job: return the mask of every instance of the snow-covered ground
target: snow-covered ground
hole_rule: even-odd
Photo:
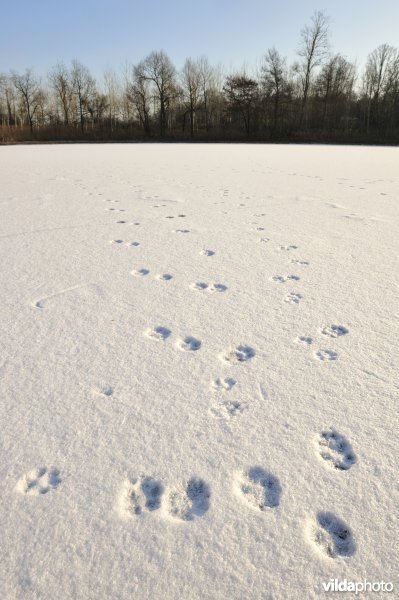
[[[48,599],[231,600],[324,598],[323,584],[333,580],[393,582],[398,592],[398,399],[399,148],[239,145],[136,145],[70,145],[0,148],[1,339],[0,344],[1,423],[0,592],[1,599]]]

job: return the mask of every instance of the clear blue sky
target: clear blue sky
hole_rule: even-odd
[[[0,39],[0,72],[7,72],[11,69],[21,71],[31,66],[38,74],[45,75],[50,67],[60,60],[68,63],[75,57],[89,67],[95,77],[101,78],[104,69],[110,67],[119,70],[125,61],[135,63],[153,50],[164,49],[179,69],[186,58],[206,54],[212,64],[222,63],[229,71],[245,65],[251,70],[269,47],[276,46],[290,61],[294,59],[302,26],[307,23],[315,10],[323,10],[330,16],[332,49],[341,52],[360,65],[364,64],[367,54],[384,41],[399,48],[399,0],[292,0],[168,0],[68,0],[9,0],[2,3],[1,13],[2,29]]]

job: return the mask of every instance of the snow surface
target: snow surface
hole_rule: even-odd
[[[398,590],[398,360],[399,150],[395,148],[240,145],[125,145],[0,147],[1,198],[0,213],[2,328],[0,349],[1,417],[1,560],[0,593],[1,599],[298,599],[325,596],[321,584],[333,578],[393,582]]]

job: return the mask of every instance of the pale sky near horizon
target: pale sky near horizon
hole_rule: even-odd
[[[121,70],[126,62],[135,64],[154,50],[164,49],[177,68],[182,68],[185,58],[206,55],[212,64],[222,64],[228,72],[245,67],[249,73],[253,71],[268,48],[274,46],[292,63],[299,43],[301,28],[308,23],[315,10],[323,10],[330,18],[331,47],[334,52],[340,52],[359,66],[364,65],[368,53],[384,42],[399,48],[399,0],[325,0],[321,2],[314,0],[213,0],[205,0],[191,4],[181,0],[143,2],[134,0],[71,0],[67,2],[16,0],[3,4],[1,11],[3,25],[0,40],[0,72],[19,71],[31,66],[37,74],[44,76],[53,65],[60,61],[68,64],[74,57],[87,66],[95,77],[100,80],[105,69]]]

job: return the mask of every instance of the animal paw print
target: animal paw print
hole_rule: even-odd
[[[299,304],[299,303],[303,296],[301,294],[292,292],[285,296],[284,301],[289,304]]]
[[[132,480],[128,479],[124,481],[118,500],[119,509],[121,516],[129,518],[141,514],[146,511],[153,511],[159,508],[161,504],[161,499],[163,491],[163,487],[162,483],[153,478],[148,476],[141,475],[137,478]]]
[[[317,360],[324,361],[334,361],[338,359],[338,355],[335,351],[323,349],[319,350],[320,351],[315,352],[315,357]]]
[[[177,342],[177,347],[181,350],[187,352],[196,351],[200,349],[201,345],[201,341],[191,336],[187,336],[183,338],[180,338]]]
[[[221,391],[223,392],[230,391],[234,386],[237,382],[232,378],[221,378],[219,377],[212,381],[212,388],[217,391]]]
[[[164,341],[168,338],[169,338],[171,334],[170,330],[166,328],[161,326],[156,326],[158,327],[147,329],[146,333],[145,333],[147,337],[156,341]]]
[[[249,361],[251,359],[255,356],[255,350],[248,346],[244,345],[240,345],[235,348],[232,348],[222,353],[221,356],[222,360],[230,364],[237,364]]]
[[[264,470],[263,467],[255,466],[250,468],[246,471],[238,474],[236,480],[236,484],[241,495],[248,503],[253,508],[263,511],[268,509],[278,507],[282,491],[279,481],[274,475]]]
[[[346,438],[333,429],[321,432],[318,441],[318,447],[321,458],[334,468],[340,470],[349,470],[352,465],[356,463],[356,458],[351,446]]]
[[[190,521],[197,517],[203,516],[208,511],[209,507],[210,490],[205,481],[197,477],[192,477],[186,485],[175,488],[169,492],[167,500],[167,512],[172,517],[184,521]]]
[[[350,556],[354,554],[355,550],[355,546],[352,533],[349,527],[340,519],[330,512],[319,512],[315,520],[310,527],[310,536],[317,549],[330,558],[336,558],[339,556]]]
[[[242,414],[248,407],[247,403],[242,402],[238,400],[223,400],[216,406],[211,409],[212,415],[219,418],[228,417],[235,417]]]
[[[345,327],[341,325],[332,324],[331,326],[327,326],[322,329],[321,332],[323,335],[328,336],[333,338],[337,338],[347,334],[349,333],[349,330]]]
[[[298,336],[295,341],[298,343],[305,345],[305,346],[312,345],[314,340],[313,339],[312,337],[308,336]]]
[[[151,272],[148,269],[144,268],[137,270],[133,270],[132,269],[131,274],[137,277],[142,277],[147,275]]]
[[[17,484],[17,489],[22,493],[30,495],[40,495],[48,493],[48,492],[57,488],[61,482],[59,469],[53,468],[48,469],[44,467],[38,469],[34,469],[22,477]]]
[[[163,281],[169,281],[174,277],[170,274],[161,274],[156,276],[156,279]]]

